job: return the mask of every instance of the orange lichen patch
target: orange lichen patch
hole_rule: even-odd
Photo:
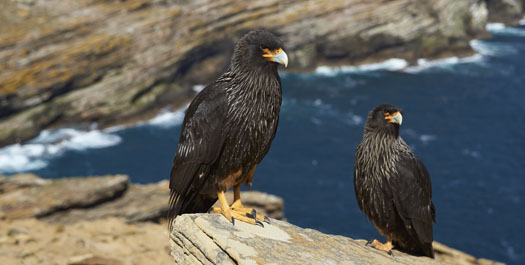
[[[169,17],[176,17],[180,15],[181,13],[182,15],[182,9],[180,8],[174,8],[169,10],[165,13],[167,13]]]
[[[124,48],[131,43],[129,36],[117,36],[105,34],[100,34],[91,37],[77,40],[65,49],[57,51],[43,58],[28,65],[21,69],[15,70],[5,75],[0,75],[0,95],[5,95],[15,93],[20,87],[30,87],[33,88],[24,93],[32,94],[37,93],[39,89],[55,86],[63,85],[77,77],[84,78],[93,78],[93,76],[101,75],[103,68],[113,64],[119,64],[121,59],[125,56]]]

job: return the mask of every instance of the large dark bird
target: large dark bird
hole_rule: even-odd
[[[430,176],[425,166],[399,135],[399,131],[402,121],[402,112],[400,108],[389,104],[384,104],[376,107],[370,112],[365,126],[363,139],[359,145],[355,154],[354,181],[355,192],[358,204],[369,220],[373,222],[379,233],[386,237],[387,241],[384,245],[375,239],[371,243],[373,247],[389,252],[395,244],[408,252],[413,254],[434,257],[434,252],[432,246],[433,238],[432,223],[435,219],[435,208],[431,200],[432,192]]]
[[[192,101],[186,112],[170,178],[170,192],[168,224],[171,231],[172,220],[179,214],[205,212],[219,199],[221,208],[214,208],[213,212],[220,213],[233,223],[235,219],[253,224],[261,224],[265,217],[255,214],[254,209],[244,208],[240,200],[240,184],[251,184],[256,167],[267,153],[276,133],[282,97],[281,81],[277,69],[279,64],[287,66],[288,58],[279,39],[269,32],[262,30],[256,30],[248,33],[237,42],[228,70],[215,81],[203,89]],[[223,193],[234,186],[234,201],[230,206]]]

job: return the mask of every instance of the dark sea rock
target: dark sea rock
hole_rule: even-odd
[[[525,1],[521,0],[486,0],[487,4],[487,7],[490,12],[488,14],[488,22],[498,22],[503,23],[507,25],[514,25],[522,19],[524,19],[525,7]]]
[[[486,2],[478,0],[457,0],[415,1],[408,0],[374,1],[349,0],[345,1],[237,1],[229,0],[163,1],[141,0],[117,1],[0,0],[2,7],[0,14],[0,146],[30,139],[44,129],[68,125],[87,129],[93,122],[102,128],[118,124],[132,123],[155,115],[159,109],[167,106],[180,107],[193,97],[192,85],[208,83],[227,67],[235,41],[250,29],[264,27],[274,32],[282,38],[290,58],[289,71],[309,71],[319,64],[358,64],[382,60],[393,57],[404,58],[412,62],[421,57],[429,58],[470,54],[469,40],[487,35],[485,28],[487,17]]]

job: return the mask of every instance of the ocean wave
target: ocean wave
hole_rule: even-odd
[[[471,47],[478,53],[484,56],[499,56],[504,55],[515,54],[519,52],[517,48],[513,47],[509,44],[498,42],[492,42],[481,40],[471,40],[470,43]]]
[[[44,130],[34,139],[25,144],[14,144],[0,149],[0,173],[7,173],[24,172],[41,169],[47,166],[50,160],[59,157],[68,150],[83,151],[81,150],[109,147],[117,144],[121,142],[121,138],[117,135],[98,130],[82,131],[70,128],[63,128],[52,130]]]
[[[510,36],[514,36],[525,37],[525,29],[516,27],[508,27],[506,26],[502,23],[488,23],[486,26],[486,30],[493,34]],[[522,25],[521,23],[520,21],[520,25]]]
[[[378,63],[374,63],[357,66],[337,66],[339,67],[321,66],[317,67],[314,73],[318,75],[327,76],[334,76],[345,73],[355,73],[373,71],[396,71],[401,70],[407,67],[408,63],[406,60],[397,58],[392,58],[385,61]]]
[[[114,133],[135,126],[116,126],[101,130],[97,130],[95,125],[89,131],[84,131],[71,128],[63,128],[43,131],[35,138],[24,144],[14,144],[0,149],[0,174],[34,171],[44,168],[48,165],[50,160],[60,157],[67,151],[80,151],[90,149],[104,148],[116,145],[122,141],[121,137]],[[184,117],[187,106],[179,110],[173,112],[164,110],[150,120],[136,125],[137,126],[152,126],[166,128],[181,125]]]
[[[417,59],[417,65],[411,66],[404,69],[404,72],[412,73],[416,73],[433,68],[447,69],[455,65],[465,63],[472,63],[479,62],[483,61],[483,55],[477,53],[472,56],[463,58],[453,57],[446,58],[434,60],[428,60],[424,58]]]
[[[196,84],[198,85],[194,85],[192,88],[193,91],[197,93],[201,92],[206,86],[201,84]]]
[[[164,128],[170,128],[172,127],[181,125],[184,119],[186,109],[187,109],[188,105],[176,111],[172,111],[164,110],[160,112],[157,116],[146,122],[141,125],[149,125]]]

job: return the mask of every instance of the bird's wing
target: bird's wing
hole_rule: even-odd
[[[200,92],[195,98],[187,109],[183,123],[180,137],[171,172],[170,181],[170,194],[168,218],[168,224],[171,231],[171,221],[184,209],[185,203],[189,202],[198,191],[208,176],[209,171],[211,166],[217,159],[222,150],[226,136],[223,130],[228,110],[228,106],[227,97],[223,89],[219,87],[225,83],[213,83]]]
[[[431,200],[432,192],[430,177],[426,168],[422,162],[414,155],[405,153],[397,164],[398,176],[389,179],[389,183],[395,192],[393,192],[394,202],[396,209],[403,220],[408,231],[415,231],[420,241],[424,243],[428,243],[433,241],[432,222],[435,218],[435,209]]]

